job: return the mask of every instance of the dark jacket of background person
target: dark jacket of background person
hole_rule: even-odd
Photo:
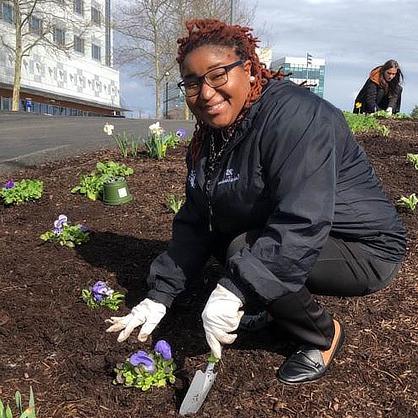
[[[394,208],[385,195],[364,152],[354,139],[341,112],[326,101],[286,80],[270,80],[258,101],[252,105],[243,121],[231,139],[223,156],[210,179],[209,194],[205,192],[205,165],[208,153],[207,141],[199,158],[193,167],[189,153],[185,204],[176,216],[173,223],[173,237],[166,252],[157,257],[151,265],[148,297],[169,307],[175,296],[183,290],[186,279],[196,277],[213,251],[222,242],[250,230],[262,229],[261,235],[250,249],[244,248],[229,260],[225,277],[219,283],[244,299],[247,291],[255,292],[264,303],[268,303],[303,286],[328,235],[362,243],[365,251],[385,261],[400,262],[405,252],[405,231]]]
[[[392,113],[395,114],[400,112],[401,100],[402,88],[400,84],[396,85],[393,92],[391,92],[381,84],[381,73],[382,65],[372,70],[369,77],[355,99],[353,113],[373,113],[380,110],[385,110],[389,107],[392,108]]]

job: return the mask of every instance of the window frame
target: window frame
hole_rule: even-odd
[[[85,39],[77,35],[74,35],[73,42],[73,47],[74,51],[80,54],[85,54]],[[81,45],[81,50],[76,48],[76,44],[77,46],[79,41],[79,45]]]
[[[58,26],[54,26],[53,31],[53,42],[58,46],[62,47],[66,45],[66,32],[64,28]],[[59,40],[57,34],[60,33],[61,33],[60,38]]]
[[[101,62],[101,57],[102,59],[101,52],[101,45],[95,44],[97,43],[92,42],[91,47],[91,55],[92,59],[96,60],[97,61]],[[98,57],[95,57],[94,50],[95,52],[95,48],[97,52],[98,50]]]
[[[33,15],[31,15],[31,16],[28,23],[29,28],[29,32],[36,35],[41,36],[43,32],[43,20]],[[35,28],[33,24],[33,22],[34,20],[38,22],[39,22],[39,26]]]
[[[91,22],[95,25],[99,26],[100,28],[102,21],[102,14],[100,9],[94,5],[91,5]]]

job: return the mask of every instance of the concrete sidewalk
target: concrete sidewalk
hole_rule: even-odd
[[[17,170],[26,168],[47,161],[57,160],[94,150],[116,146],[112,137],[105,134],[102,127],[107,122],[115,126],[114,133],[126,132],[143,138],[147,137],[149,124],[156,123],[157,119],[131,119],[104,117],[57,117],[32,114],[28,113],[0,112],[0,174],[10,174]],[[180,128],[185,129],[189,137],[194,129],[194,122],[177,120],[160,120],[160,125],[167,131],[174,131]]]

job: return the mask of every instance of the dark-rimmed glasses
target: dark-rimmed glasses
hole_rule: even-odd
[[[197,77],[188,77],[177,84],[186,97],[191,97],[195,96],[199,94],[204,81],[209,87],[215,88],[220,87],[228,82],[228,72],[235,67],[243,64],[243,60],[239,60],[235,62],[228,65],[219,67],[212,69],[201,76]]]

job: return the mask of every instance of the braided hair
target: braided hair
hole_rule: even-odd
[[[259,58],[256,52],[256,47],[259,40],[251,34],[252,28],[236,25],[230,25],[224,22],[214,19],[193,19],[186,22],[187,36],[178,39],[178,51],[177,62],[182,65],[187,54],[199,47],[205,45],[224,46],[233,48],[242,61],[251,60],[251,74],[254,78],[254,82],[251,83],[250,91],[242,110],[235,123],[234,126],[240,121],[248,108],[259,99],[264,85],[272,78],[281,79],[286,76],[281,70],[274,72],[267,69],[264,64],[260,62]],[[190,146],[193,165],[197,160],[199,155],[204,141],[205,134],[209,129],[208,125],[201,120],[197,120]]]

